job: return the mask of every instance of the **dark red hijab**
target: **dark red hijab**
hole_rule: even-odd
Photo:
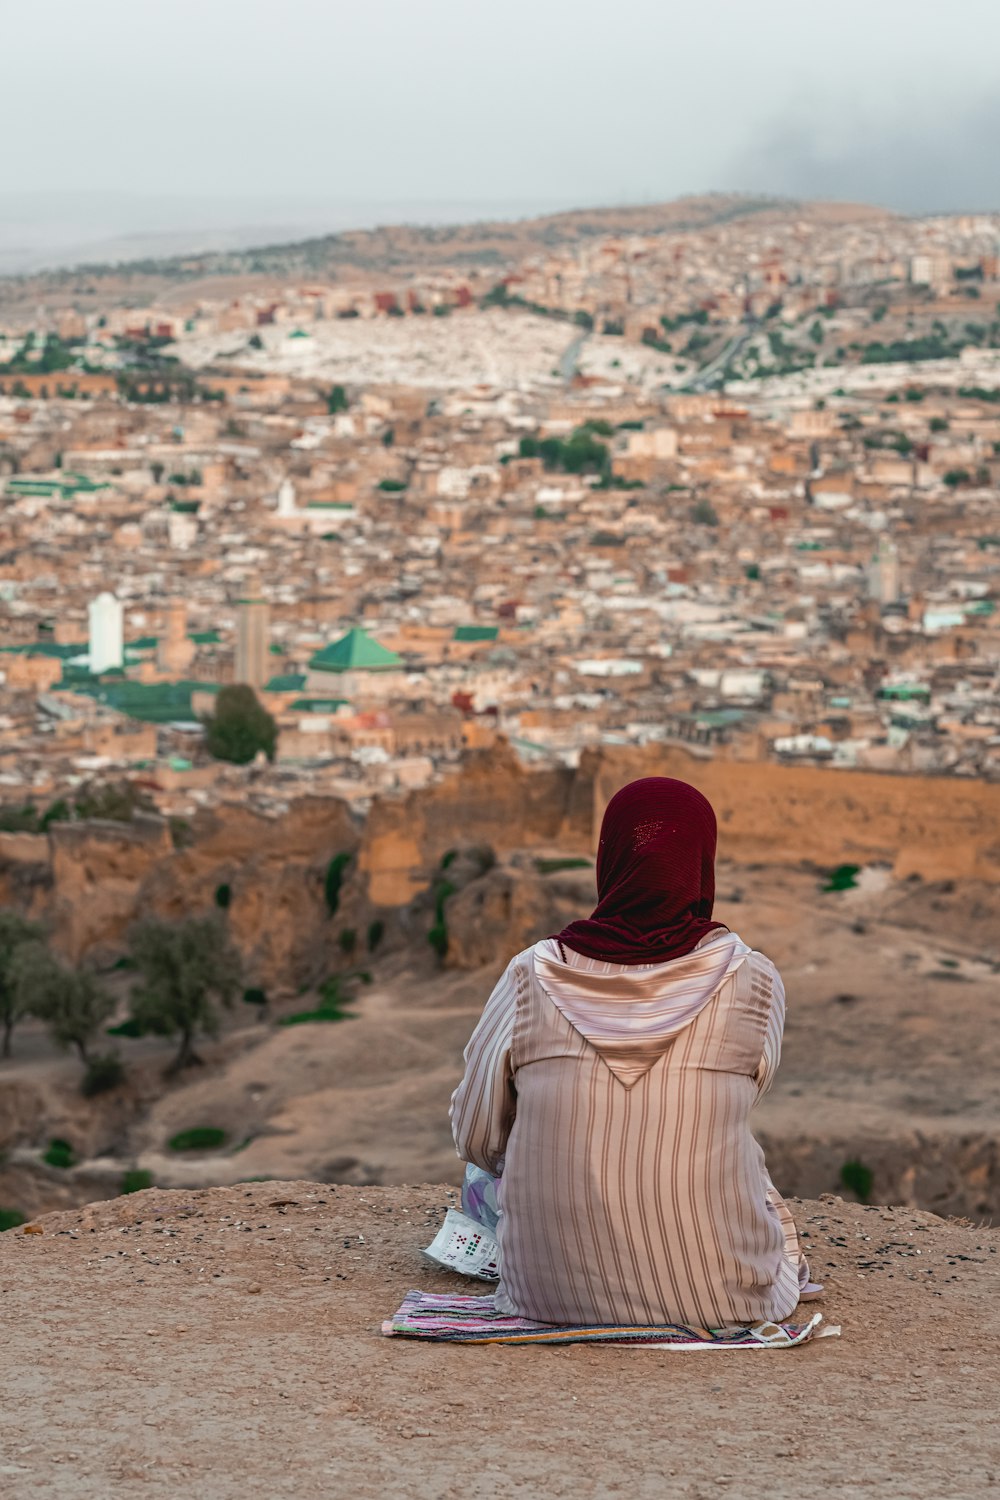
[[[596,864],[598,904],[589,918],[573,922],[558,935],[559,942],[585,956],[625,965],[660,962],[688,954],[706,934],[725,925],[711,920],[715,891],[714,864],[717,834],[716,817],[708,800],[693,786],[673,778],[651,777],[631,782],[616,793],[605,810]]]

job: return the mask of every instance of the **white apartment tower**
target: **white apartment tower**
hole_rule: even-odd
[[[286,477],[280,483],[277,493],[277,513],[279,517],[285,519],[294,517],[297,513],[296,495],[294,486],[290,478]]]
[[[112,593],[105,591],[89,604],[89,671],[94,674],[122,668],[124,661],[124,637],[123,604]]]

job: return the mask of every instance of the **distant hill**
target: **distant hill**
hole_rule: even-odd
[[[654,235],[704,229],[749,216],[779,221],[790,216],[826,223],[888,220],[892,216],[883,209],[851,204],[807,203],[773,197],[710,193],[659,204],[588,208],[511,221],[500,220],[435,226],[396,224],[365,230],[349,230],[290,243],[272,244],[241,250],[227,250],[89,264],[27,276],[0,278],[9,296],[13,289],[62,292],[85,289],[83,284],[119,279],[133,283],[188,282],[204,278],[261,276],[276,279],[341,275],[353,269],[365,273],[416,271],[447,266],[503,266],[530,255],[601,235],[626,234]]]

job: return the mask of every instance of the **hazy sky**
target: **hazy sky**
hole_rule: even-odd
[[[356,205],[431,205],[526,208],[653,200],[706,189],[740,189],[875,200],[905,210],[1000,206],[1000,0],[611,0],[109,0],[2,0],[4,149],[0,153],[0,220],[65,213],[65,194],[83,194],[82,206],[118,203],[118,228],[128,228],[120,195],[137,196],[136,228],[152,213],[148,200],[173,203],[178,225],[199,206],[206,222],[292,222]]]

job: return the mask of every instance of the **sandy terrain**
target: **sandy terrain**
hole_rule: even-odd
[[[467,1348],[382,1339],[378,1327],[410,1287],[478,1289],[424,1263],[420,1255],[450,1199],[445,1187],[377,1189],[274,1182],[201,1193],[155,1191],[44,1219],[41,1234],[10,1233],[0,1238],[0,1284],[5,1366],[0,1451],[0,1491],[7,1500],[114,1500],[197,1495],[209,1500],[333,1497],[510,1497],[514,1496],[755,1497],[785,1500],[867,1495],[895,1500],[985,1496],[1000,1477],[1000,1441],[994,1424],[999,1325],[1000,1235],[905,1210],[866,1209],[834,1200],[796,1205],[815,1269],[825,1282],[824,1316],[843,1326],[843,1336],[786,1352],[674,1352],[637,1349]]]

